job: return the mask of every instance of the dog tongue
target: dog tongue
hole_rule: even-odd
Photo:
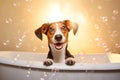
[[[56,43],[55,46],[55,48],[59,50],[63,47],[62,44],[63,43]]]

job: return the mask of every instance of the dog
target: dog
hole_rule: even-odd
[[[68,34],[72,28],[73,30],[74,35],[75,35],[78,29],[78,24],[74,23],[69,20],[65,20],[63,21],[48,23],[44,23],[41,27],[36,30],[35,31],[36,36],[40,39],[42,40],[43,39],[42,34],[45,34],[47,36],[48,40],[49,51],[47,57],[47,58],[43,63],[44,65],[49,66],[53,64],[53,62],[58,63],[66,62],[65,63],[65,64],[70,65],[74,65],[75,63],[74,56],[70,54],[70,53],[67,48],[68,44]]]

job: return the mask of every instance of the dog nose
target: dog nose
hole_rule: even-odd
[[[56,36],[55,34],[55,40],[57,41],[61,41],[62,37],[62,35],[61,34],[57,34]]]

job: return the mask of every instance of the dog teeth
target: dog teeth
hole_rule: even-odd
[[[61,46],[56,46],[57,49],[61,49],[63,47]]]
[[[62,43],[56,43],[55,46],[56,49],[58,50],[62,49],[63,45]]]

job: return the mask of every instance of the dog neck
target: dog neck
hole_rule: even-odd
[[[67,43],[63,44],[63,48],[60,50],[56,50],[56,47],[55,49],[54,44],[50,44],[50,49],[51,47],[50,51],[51,49],[51,55],[52,53],[54,62],[59,63],[57,62],[61,63],[59,62],[65,62],[66,47],[68,45],[66,44]]]

